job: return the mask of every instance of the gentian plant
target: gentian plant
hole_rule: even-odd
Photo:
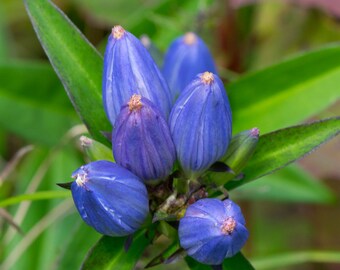
[[[74,201],[81,216],[87,224],[103,234],[113,236],[123,236],[132,233],[142,227],[149,206],[147,201],[144,183],[149,186],[149,193],[151,209],[150,214],[154,223],[162,220],[169,221],[180,221],[179,236],[181,248],[198,261],[210,265],[220,265],[226,257],[231,257],[240,251],[248,237],[244,219],[238,206],[228,199],[223,201],[206,199],[210,192],[218,191],[219,187],[213,183],[209,183],[202,175],[226,154],[232,133],[231,111],[226,91],[220,78],[208,68],[214,69],[210,55],[205,51],[193,55],[185,65],[190,70],[195,67],[195,58],[205,72],[197,74],[179,95],[167,121],[168,114],[161,100],[169,101],[170,90],[162,83],[164,79],[150,55],[139,40],[120,26],[115,26],[110,35],[104,58],[103,89],[103,100],[107,116],[113,125],[112,138],[112,149],[114,158],[119,165],[103,160],[93,162],[78,169],[72,176],[76,179],[71,186]],[[214,166],[233,172],[225,162]],[[167,57],[176,58],[176,54],[170,51]],[[179,166],[172,170],[177,156]],[[201,46],[207,49],[202,40],[199,40]],[[190,33],[193,39],[198,39],[195,34]],[[176,80],[183,81],[179,73]],[[241,158],[247,158],[252,154],[246,152],[247,156]],[[125,172],[121,166],[133,173]],[[117,114],[115,108],[121,108]],[[146,222],[146,226],[151,226],[150,222]],[[202,57],[208,60],[201,61]],[[172,99],[176,99],[174,93]]]
[[[172,241],[167,249],[154,255],[144,266],[148,267],[171,262],[183,256],[191,269],[221,269],[238,265],[239,269],[254,269],[241,252],[249,236],[242,210],[232,199],[232,190],[248,182],[281,168],[307,154],[323,142],[338,134],[340,121],[336,118],[280,130],[260,136],[258,127],[250,126],[243,130],[232,131],[240,117],[232,118],[235,104],[227,98],[229,91],[220,78],[211,54],[202,39],[196,34],[190,32],[175,40],[170,46],[161,69],[157,66],[149,52],[137,38],[121,26],[114,26],[110,32],[103,61],[94,49],[56,7],[49,2],[26,0],[26,6],[38,36],[63,83],[75,107],[88,129],[91,138],[81,138],[90,162],[77,169],[73,174],[74,181],[61,186],[71,188],[74,203],[82,219],[95,230],[104,235],[89,253],[83,264],[83,269],[133,269],[146,248],[163,234]],[[41,6],[45,11],[44,15],[63,23],[67,35],[73,35],[74,43],[67,45],[70,51],[78,51],[77,44],[82,44],[81,53],[75,53],[84,65],[81,72],[75,76],[70,69],[64,69],[67,57],[57,53],[59,41],[55,45],[48,34],[53,27],[41,21],[39,16]],[[87,68],[99,68],[96,78],[89,76]]]

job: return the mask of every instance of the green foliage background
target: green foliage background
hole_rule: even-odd
[[[23,2],[16,0],[1,0],[0,5],[0,205],[0,269],[78,269],[90,249],[101,236],[83,223],[76,212],[69,194],[57,187],[56,183],[70,181],[71,172],[87,161],[78,142],[79,136],[88,132],[80,120],[79,114],[94,138],[104,142],[100,131],[110,129],[101,104],[101,83],[102,55],[108,33],[113,25],[120,24],[137,36],[147,34],[163,53],[172,39],[188,31],[196,31],[207,43],[214,55],[221,75],[225,81],[233,112],[234,133],[257,126],[263,134],[313,120],[339,116],[340,78],[340,26],[336,17],[319,9],[311,9],[281,1],[271,1],[234,8],[226,1],[202,0],[198,1],[76,0],[60,0],[55,2],[93,45],[84,42],[83,37],[45,0],[27,0],[26,5],[34,26],[58,75],[51,66],[34,32]],[[251,236],[243,252],[256,269],[336,269],[340,264],[340,244],[338,240],[340,179],[339,162],[340,138],[335,138],[302,161],[238,188],[230,181],[231,197],[243,206]],[[334,118],[325,122],[285,130],[261,137],[258,150],[245,170],[247,177],[236,185],[258,178],[299,158],[339,132],[339,119]],[[174,233],[157,239],[158,247],[149,246],[135,268],[141,269],[156,255],[170,244]],[[205,269],[189,260],[158,266],[152,269]],[[126,254],[120,253],[115,258],[123,269],[129,269],[129,264],[123,264]],[[77,109],[78,115],[72,106],[70,98]],[[111,260],[105,267],[112,267]],[[228,269],[229,260],[223,268]]]

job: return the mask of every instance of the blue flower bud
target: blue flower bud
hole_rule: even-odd
[[[172,93],[173,100],[177,99],[181,91],[183,91],[188,84],[194,79],[197,74],[207,71],[214,73],[217,73],[213,59],[205,43],[195,34],[190,32],[172,42],[168,50],[165,57],[163,69],[163,73],[168,83]]]
[[[112,138],[113,154],[117,163],[131,171],[145,181],[162,179],[170,174],[176,157],[174,145],[170,133],[168,125],[166,121],[156,106],[147,99],[138,95],[133,95],[127,104],[123,106],[115,124]]]
[[[202,199],[189,206],[186,211],[185,216],[180,220],[179,227],[179,237],[181,246],[187,251],[188,255],[192,257],[196,260],[204,264],[213,265],[221,264],[225,258],[231,257],[238,253],[245,244],[248,238],[248,231],[245,226],[245,220],[238,205],[228,199],[221,201],[217,199],[209,199]]]
[[[142,95],[158,105],[165,117],[168,117],[171,107],[172,102],[171,98],[171,94],[166,82],[151,56],[146,49],[137,38],[130,33],[126,31],[120,26],[115,26],[112,30],[112,34],[109,36],[104,58],[103,87],[103,98],[104,108],[110,121],[113,125],[122,105],[125,104],[134,93]]]
[[[77,169],[71,176],[76,179],[71,185],[72,196],[77,209],[83,220],[90,226],[102,234],[112,236],[122,236],[131,234],[141,227],[149,211],[147,190],[145,186],[139,178],[127,170],[112,162],[102,160],[90,163]]]
[[[169,120],[171,134],[176,148],[177,157],[184,172],[190,177],[197,177],[223,156],[226,151],[230,141],[232,132],[232,125],[230,105],[223,85],[218,76],[208,72],[197,75],[196,79],[192,81],[180,95],[171,112]]]

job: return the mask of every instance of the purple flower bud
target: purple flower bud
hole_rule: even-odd
[[[71,188],[73,199],[77,209],[83,220],[90,226],[102,234],[112,236],[122,236],[130,234],[134,232],[141,227],[149,211],[147,190],[145,186],[139,178],[127,170],[116,164],[108,161],[102,160],[90,163],[77,169],[71,176],[76,179],[72,184]]]
[[[112,30],[112,34],[109,36],[104,58],[103,87],[103,102],[106,113],[113,126],[122,105],[125,104],[134,93],[142,95],[157,104],[163,114],[167,118],[170,111],[172,102],[171,98],[171,94],[166,82],[151,56],[146,49],[137,38],[130,33],[126,31],[120,26],[115,26]]]
[[[207,71],[214,73],[217,73],[213,59],[205,43],[195,34],[190,32],[176,39],[170,46],[165,57],[163,69],[163,73],[168,83],[172,93],[173,99],[174,101],[179,95],[185,88],[195,77],[199,73]]]
[[[181,246],[187,251],[188,255],[192,257],[196,260],[204,264],[215,265],[221,264],[225,258],[231,257],[238,253],[245,244],[248,238],[248,231],[245,226],[245,221],[240,208],[237,204],[228,199],[221,201],[217,199],[202,199],[191,205],[187,209],[184,217],[180,220],[179,227],[179,237]]]
[[[223,156],[227,149],[231,138],[232,123],[230,106],[226,92],[222,83],[218,76],[206,71],[205,73],[197,75],[196,79],[192,81],[180,95],[171,112],[169,120],[171,134],[176,148],[177,156],[182,168],[188,177],[197,177]]]
[[[123,106],[120,113],[117,118],[112,138],[113,154],[117,163],[131,171],[145,181],[162,179],[170,174],[175,160],[175,149],[167,123],[158,109],[153,103],[139,95],[133,95],[128,103]]]

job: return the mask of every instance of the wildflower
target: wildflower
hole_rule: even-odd
[[[232,123],[230,106],[226,92],[222,83],[218,76],[208,72],[200,74],[187,86],[178,99],[171,112],[169,119],[169,123],[170,129],[175,146],[178,159],[182,168],[188,177],[196,177],[201,174],[224,155],[228,147],[232,132]]]
[[[173,41],[168,50],[165,57],[163,69],[163,73],[169,85],[172,95],[173,101],[175,101],[188,84],[194,79],[197,74],[207,71],[217,74],[213,58],[203,40],[193,33],[189,32]]]
[[[186,250],[189,256],[204,264],[213,265],[218,265],[222,263],[225,258],[232,257],[243,247],[247,240],[248,236],[248,232],[245,226],[245,221],[239,206],[229,199],[222,201],[215,199],[208,198],[202,199],[189,206],[186,211],[185,216],[180,220],[179,227],[179,237],[181,246]]]
[[[147,99],[135,94],[130,99],[128,103],[123,106],[116,122],[112,138],[113,150],[113,154],[117,163],[131,171],[142,179],[146,181],[163,179],[170,174],[176,158],[175,149],[170,133],[168,125],[161,113],[155,105]]]
[[[76,179],[71,185],[72,196],[77,209],[83,220],[90,226],[102,234],[112,236],[122,236],[131,234],[141,227],[149,211],[147,190],[145,186],[139,178],[120,166],[112,162],[102,160],[90,163],[77,169],[71,176]]]
[[[111,123],[113,125],[122,105],[125,104],[134,93],[139,94],[157,104],[164,117],[168,117],[172,103],[170,91],[165,80],[154,61],[147,50],[137,38],[120,26],[115,26],[112,30],[111,36],[109,36],[104,58],[103,87],[103,98],[104,108]]]

